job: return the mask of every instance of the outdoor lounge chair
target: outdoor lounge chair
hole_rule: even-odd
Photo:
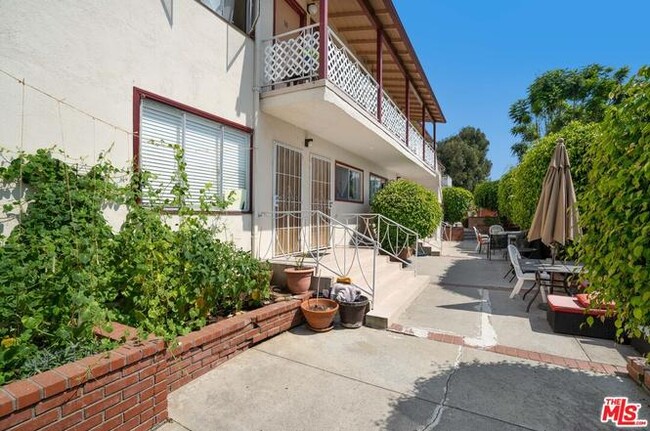
[[[489,233],[489,235],[498,234],[496,233],[504,232],[505,230],[503,227],[503,226],[496,224],[498,225],[492,225],[490,226],[488,231]]]
[[[584,294],[580,294],[573,297],[569,296],[549,295],[548,300],[547,320],[551,326],[553,332],[590,337],[609,339],[615,339],[616,336],[615,317],[607,316],[602,322],[601,318],[606,315],[608,305],[603,308],[589,308],[589,296]],[[587,316],[593,316],[594,320],[593,325],[587,325]]]
[[[476,251],[481,254],[483,244],[486,244],[489,248],[489,241],[490,243],[489,235],[484,234],[480,234],[480,233],[476,227],[474,226],[473,228],[476,236],[477,244],[475,251]]]
[[[510,261],[513,267],[517,280],[517,281],[509,297],[514,298],[519,293],[525,282],[530,281],[534,283],[530,290],[535,287],[539,287],[544,302],[546,302],[546,293],[543,285],[538,285],[535,273],[523,273],[519,261],[519,253],[517,249],[514,245],[508,245],[507,249]],[[549,275],[543,272],[540,277],[545,279],[549,277]]]
[[[514,264],[513,266],[512,261],[510,258],[510,264],[508,272],[505,274],[503,278],[505,278],[509,275],[512,274],[512,276],[509,281],[510,283],[516,276],[516,274],[514,268]],[[521,259],[521,255],[518,249],[515,246],[515,250],[512,252],[514,253],[517,260]],[[510,253],[510,249],[507,249],[507,252]]]

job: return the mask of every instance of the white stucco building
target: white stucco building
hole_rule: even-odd
[[[415,180],[440,195],[441,177],[435,155],[435,125],[446,120],[391,0],[215,0],[45,1],[3,0],[0,4],[0,102],[3,113],[0,146],[30,151],[55,144],[72,156],[91,160],[112,145],[111,158],[116,164],[150,170],[165,178],[172,174],[171,154],[151,141],[177,142],[184,145],[191,187],[196,190],[209,180],[223,193],[235,192],[236,201],[224,216],[230,240],[261,255],[260,248],[287,252],[300,251],[300,240],[294,231],[301,226],[273,215],[293,211],[319,211],[336,219],[338,214],[368,213],[371,196],[386,181],[400,177]],[[309,223],[304,217],[297,224]]]

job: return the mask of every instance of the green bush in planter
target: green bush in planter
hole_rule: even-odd
[[[371,206],[373,212],[381,214],[414,231],[422,238],[430,237],[442,220],[442,210],[436,196],[432,191],[417,183],[402,179],[390,182],[374,196]],[[395,238],[395,232],[378,232],[380,238],[384,238],[382,246],[389,246],[385,244],[386,238]]]
[[[442,189],[443,196],[444,220],[450,223],[453,223],[461,221],[467,217],[467,213],[471,208],[474,202],[474,198],[471,192],[461,187],[448,187]]]
[[[498,210],[498,198],[499,180],[495,181],[488,181],[480,183],[475,187],[474,192],[474,198],[475,202],[478,207],[496,211]]]
[[[516,168],[512,168],[501,177],[498,183],[498,211],[500,216],[508,220],[512,220],[512,204],[514,183],[513,182]]]

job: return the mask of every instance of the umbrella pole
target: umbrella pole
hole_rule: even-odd
[[[552,265],[555,265],[557,249],[556,248],[556,243],[554,242],[552,242],[550,246],[551,248]]]

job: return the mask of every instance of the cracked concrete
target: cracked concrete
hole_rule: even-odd
[[[337,329],[318,335],[301,326],[256,346],[170,394],[169,411],[173,422],[163,425],[160,431],[245,430],[435,430],[577,430],[614,429],[613,425],[600,425],[599,414],[605,396],[626,396],[643,406],[640,412],[642,420],[650,418],[650,397],[626,377],[582,372],[467,347],[362,327],[356,330]],[[508,300],[507,280],[499,280],[505,271],[499,262],[488,262],[459,248],[450,253],[454,257],[426,258],[420,270],[432,273],[434,281],[400,319],[425,332],[430,329],[460,335],[480,346],[496,343],[534,350],[543,349],[565,356],[618,364],[624,352],[608,341],[559,336],[551,333],[541,313],[526,314],[523,301]]]
[[[169,395],[169,412],[175,423],[163,425],[161,431],[244,430],[437,430],[492,429],[496,430],[601,429],[598,419],[604,396],[623,395],[643,404],[642,416],[648,418],[650,398],[627,378],[575,371],[480,350],[366,328],[355,330],[338,330],[316,335],[303,326],[276,337],[236,357]]]

